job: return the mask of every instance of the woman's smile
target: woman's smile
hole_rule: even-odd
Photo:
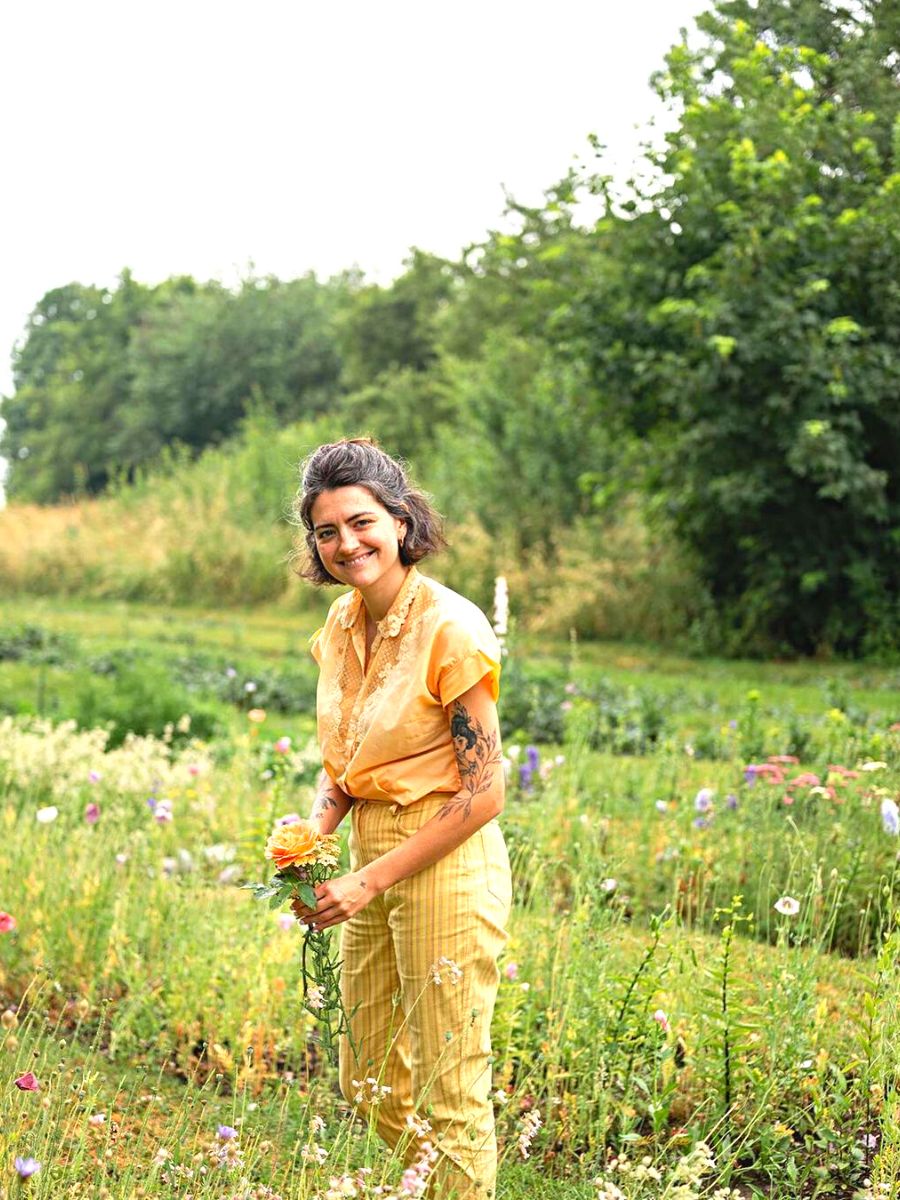
[[[346,568],[352,568],[358,566],[367,561],[375,554],[375,551],[367,551],[354,556],[354,557],[342,560],[340,565]]]

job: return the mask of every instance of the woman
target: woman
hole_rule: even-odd
[[[443,545],[439,517],[398,464],[369,439],[351,439],[320,447],[306,460],[297,511],[305,530],[308,559],[303,575],[317,583],[352,586],[332,604],[324,626],[312,637],[311,650],[320,667],[317,706],[323,768],[311,817],[323,833],[332,832],[351,811],[350,871],[318,887],[316,912],[298,907],[299,916],[322,930],[342,923],[343,1001],[352,1018],[353,1045],[341,1046],[340,1081],[344,1097],[374,1115],[380,1135],[393,1147],[404,1138],[410,1161],[418,1154],[414,1134],[430,1141],[440,1153],[431,1178],[431,1195],[461,1200],[494,1195],[496,1148],[490,1093],[490,1025],[498,983],[497,957],[505,941],[511,894],[508,856],[496,818],[503,808],[504,786],[496,705],[500,667],[500,648],[486,618],[471,602],[418,572],[416,563]]]

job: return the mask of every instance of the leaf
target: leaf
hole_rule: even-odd
[[[304,905],[311,909],[315,909],[317,904],[317,898],[313,887],[307,883],[300,883],[298,890],[299,897]]]

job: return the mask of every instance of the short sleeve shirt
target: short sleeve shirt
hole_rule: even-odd
[[[367,671],[365,667],[365,606],[358,590],[342,595],[331,606],[325,624],[310,639],[310,649],[320,668],[317,696],[318,736],[325,770],[333,781],[354,798],[388,801],[405,805],[434,792],[456,793],[461,787],[446,707],[481,679],[486,679],[495,700],[499,692],[500,647],[486,616],[470,601],[411,567],[389,611],[378,624]]]

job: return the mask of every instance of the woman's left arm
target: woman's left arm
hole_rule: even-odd
[[[318,905],[315,913],[308,918],[318,930],[339,924],[361,910],[375,897],[402,880],[428,867],[455,849],[503,809],[505,792],[497,708],[487,681],[482,680],[449,704],[447,711],[462,788],[454,795],[448,794],[446,802],[436,814],[404,842],[359,870],[331,880],[317,887]]]

